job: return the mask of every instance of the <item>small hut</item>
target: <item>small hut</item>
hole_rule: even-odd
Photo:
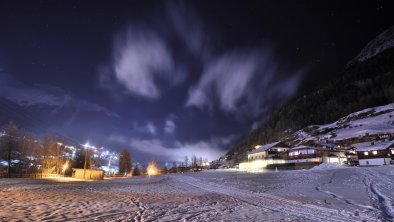
[[[84,169],[77,168],[73,168],[72,171],[72,176],[73,178],[91,180],[100,180],[104,179],[104,172],[103,170],[89,169],[84,170]]]

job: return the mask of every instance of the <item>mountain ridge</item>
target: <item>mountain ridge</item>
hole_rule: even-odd
[[[290,101],[276,110],[263,122],[245,138],[231,149],[223,158],[230,160],[235,163],[245,160],[247,151],[256,144],[264,144],[277,141],[287,137],[299,130],[310,125],[321,125],[333,122],[351,113],[371,107],[385,105],[394,102],[394,44],[385,44],[385,42],[394,42],[394,36],[393,34],[394,26],[392,26],[367,44],[367,46],[353,59],[348,64],[340,77],[328,83],[319,89],[313,92]],[[379,53],[367,53],[369,49],[375,49],[375,42],[385,45]],[[366,60],[359,60],[359,55],[370,55]],[[382,34],[385,38],[382,42]]]

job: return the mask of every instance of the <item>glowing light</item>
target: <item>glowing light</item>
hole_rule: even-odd
[[[255,145],[254,148],[257,149],[263,146],[261,145]]]
[[[89,141],[87,142],[81,146],[84,146],[85,149],[90,147]]]
[[[154,161],[150,163],[147,169],[147,173],[149,177],[150,176],[157,175],[158,174],[158,170],[156,166],[156,164]]]
[[[65,170],[69,167],[67,163],[63,165],[63,171],[67,171]]]
[[[86,149],[90,148],[95,150],[98,148],[94,147],[96,146],[90,145],[89,141],[84,144],[80,144]]]

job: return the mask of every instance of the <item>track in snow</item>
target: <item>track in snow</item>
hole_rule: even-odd
[[[328,222],[330,221],[334,222],[345,221],[376,221],[376,218],[369,217],[365,215],[361,217],[355,215],[351,212],[343,210],[340,211],[336,210],[308,204],[303,204],[298,202],[263,193],[256,193],[227,186],[223,186],[215,183],[203,181],[189,176],[177,176],[173,179],[210,192],[229,196],[231,197],[261,208],[289,215],[298,217],[303,219]]]

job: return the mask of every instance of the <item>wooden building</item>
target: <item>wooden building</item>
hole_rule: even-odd
[[[359,162],[357,152],[357,148],[353,146],[349,146],[351,147],[341,147],[341,150],[345,151],[345,154],[347,159],[346,164],[350,165],[351,166],[358,166],[359,164]]]
[[[72,176],[73,178],[91,180],[100,180],[104,179],[104,171],[102,170],[90,169],[86,169],[86,172],[84,169],[74,168],[72,170]]]
[[[259,145],[255,146],[253,150],[249,152],[248,153],[248,162],[244,162],[239,164],[239,169],[244,170],[260,170],[267,167],[267,165],[278,164],[283,164],[284,162],[283,157],[282,159],[281,153],[289,149],[289,146],[285,144],[282,142],[277,142],[273,143],[267,144],[263,146]]]
[[[263,146],[256,146],[256,149],[253,150],[248,153],[248,160],[251,161],[259,159],[264,159],[271,158],[269,159],[277,158],[281,158],[280,154],[285,151],[289,149],[289,146],[282,142],[277,142],[273,143],[267,144]]]
[[[345,150],[340,150],[320,147],[306,146],[303,145],[301,146],[294,147],[284,152],[282,155],[286,163],[314,163],[318,164],[323,163],[334,163],[343,164],[346,160]]]
[[[376,166],[387,165],[391,163],[394,158],[394,139],[393,141],[385,142],[371,142],[359,144],[356,145],[357,149],[357,154],[359,161],[360,166]]]

